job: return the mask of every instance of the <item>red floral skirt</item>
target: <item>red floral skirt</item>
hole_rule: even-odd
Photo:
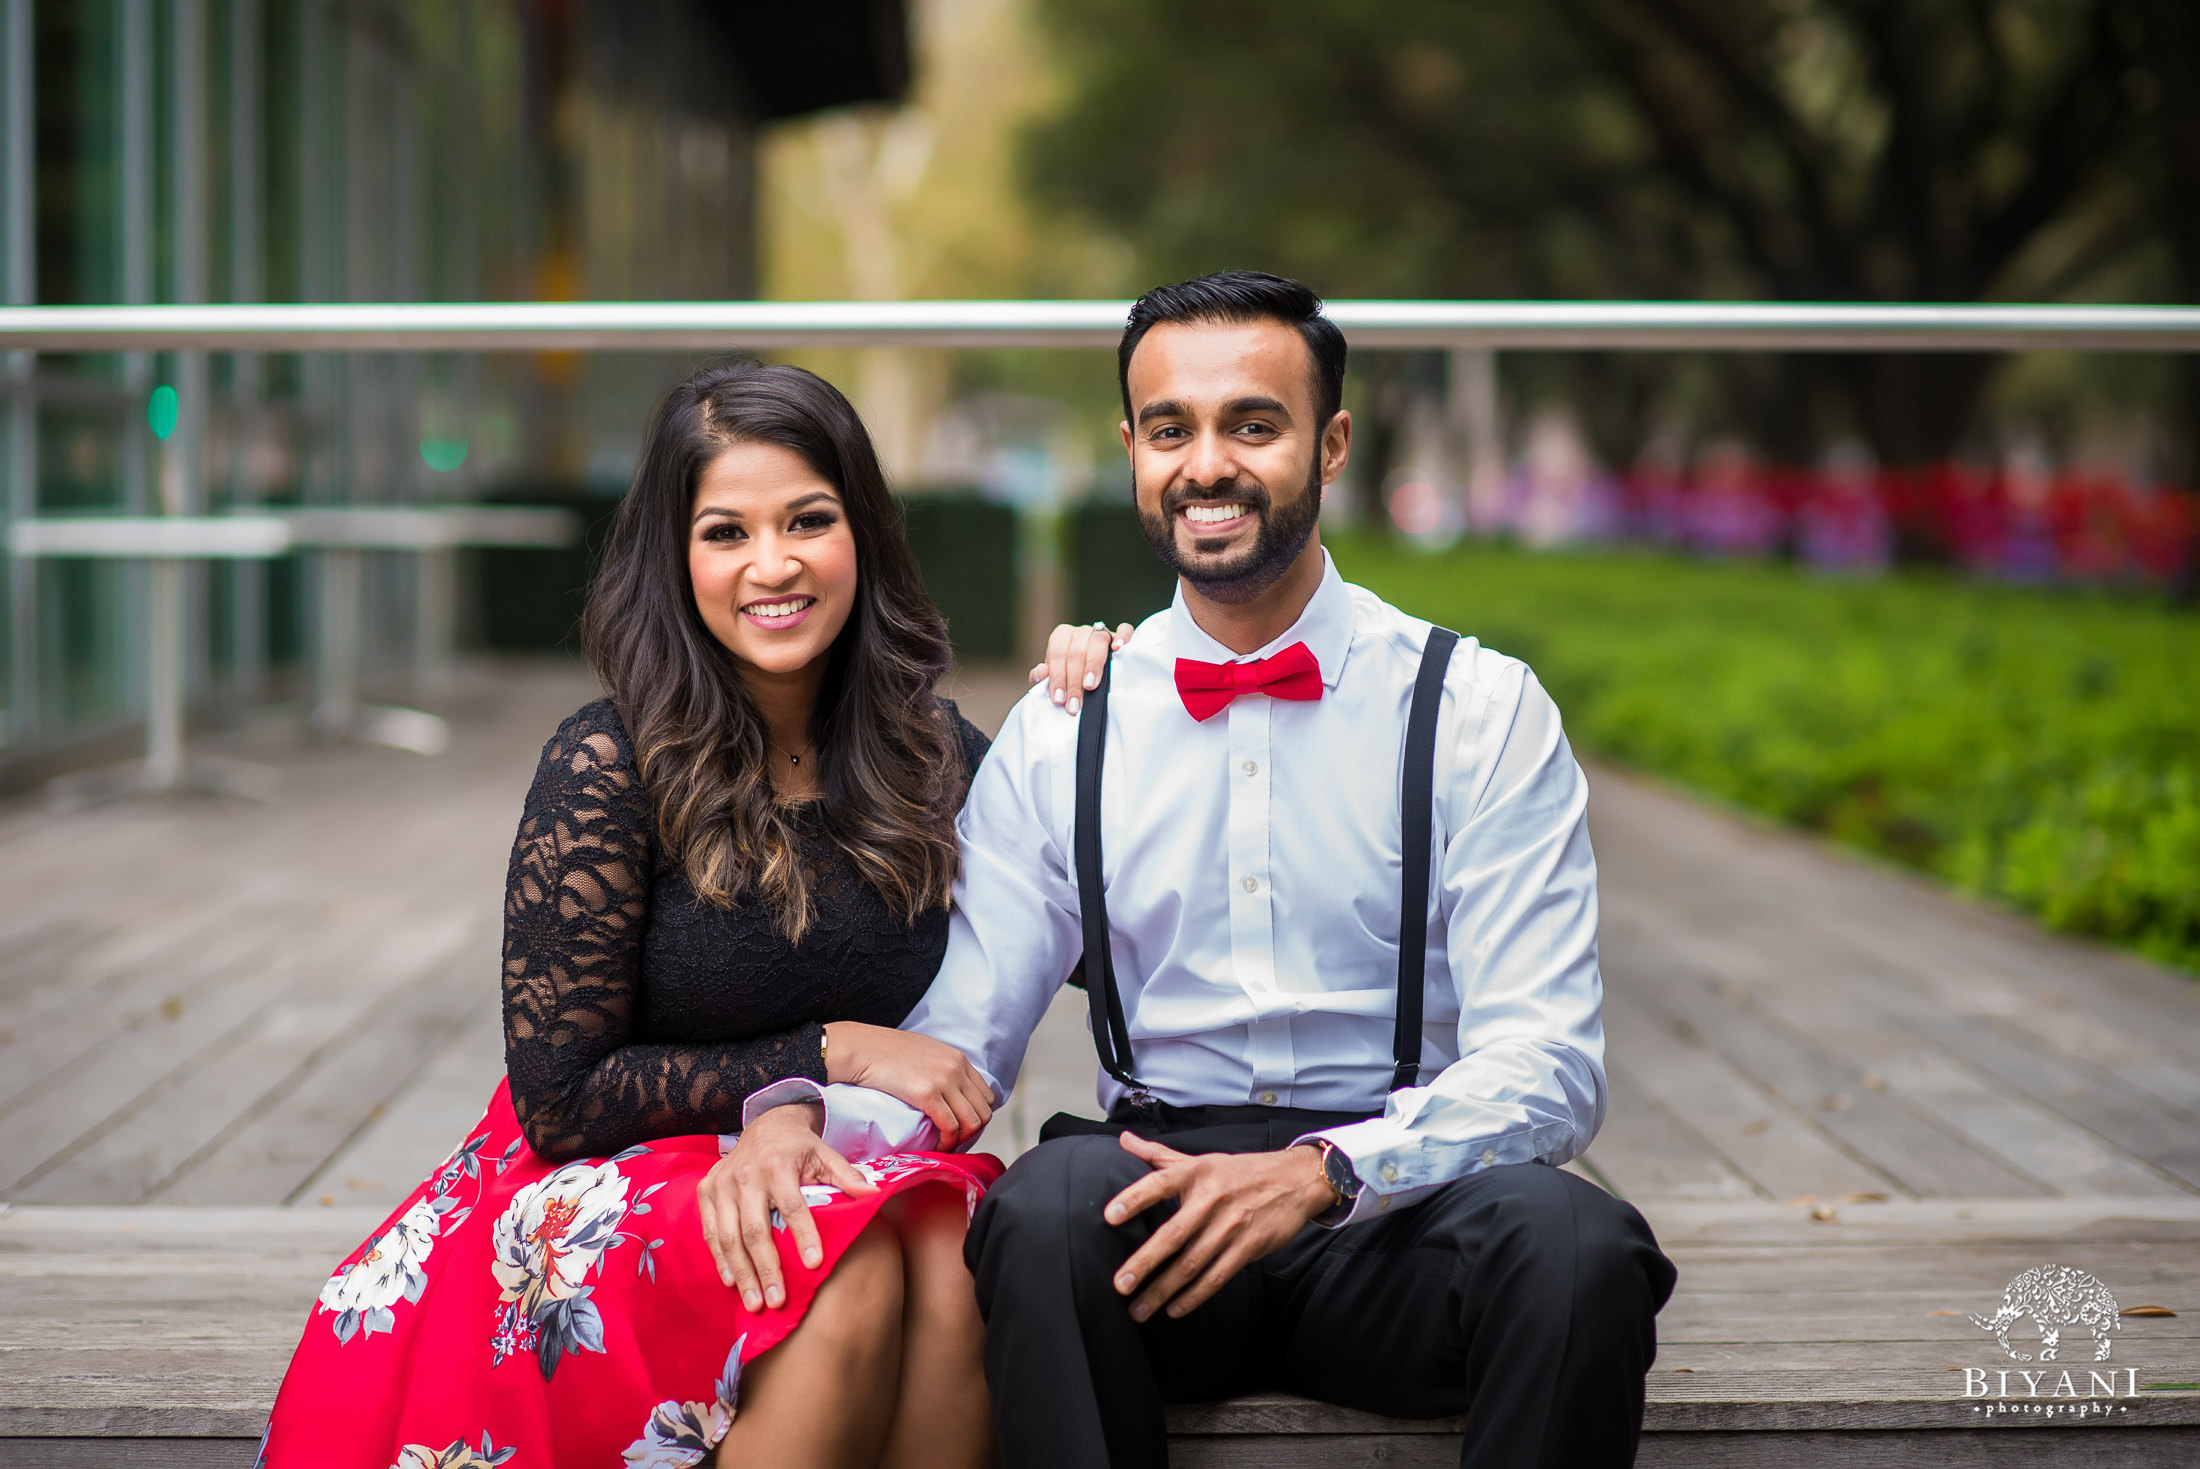
[[[278,1469],[668,1469],[700,1463],[731,1426],[743,1366],[794,1329],[827,1274],[889,1196],[913,1187],[943,1184],[960,1188],[972,1209],[1003,1166],[989,1155],[903,1154],[857,1165],[880,1189],[858,1199],[829,1187],[805,1188],[825,1252],[819,1269],[804,1267],[782,1225],[776,1232],[788,1297],[785,1306],[751,1313],[721,1280],[700,1228],[695,1187],[721,1156],[716,1136],[682,1136],[633,1147],[614,1157],[550,1165],[527,1148],[504,1083],[465,1142],[343,1263],[322,1290],[278,1395],[258,1463]]]

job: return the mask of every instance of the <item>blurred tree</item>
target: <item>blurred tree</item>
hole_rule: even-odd
[[[1027,163],[1040,198],[1087,212],[1136,246],[1154,279],[1254,263],[1303,276],[1333,295],[1842,300],[2049,300],[2149,287],[2200,299],[2200,58],[2192,0],[1475,0],[1261,0],[1049,0],[1071,81],[1062,107],[1032,133]],[[1730,406],[1775,453],[1807,456],[1830,431],[1862,431],[1889,463],[1945,454],[1972,427],[1993,361],[1965,355],[1830,355],[1726,359],[1719,366]],[[1577,365],[1645,406],[1671,365],[1608,361]]]

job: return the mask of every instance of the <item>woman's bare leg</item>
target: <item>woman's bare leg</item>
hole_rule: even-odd
[[[893,1231],[867,1227],[836,1263],[797,1327],[785,1340],[745,1366],[736,1418],[716,1457],[720,1469],[869,1469],[877,1463],[893,1417],[905,1335],[903,1251]]]
[[[983,1323],[962,1251],[969,1212],[961,1189],[929,1185],[897,1195],[880,1211],[900,1239],[903,1270],[904,1325],[899,1393],[893,1405],[891,1425],[878,1461],[881,1469],[983,1469],[995,1461],[995,1435],[982,1359]]]

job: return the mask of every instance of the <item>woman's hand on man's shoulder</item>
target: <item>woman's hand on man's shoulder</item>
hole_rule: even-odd
[[[1073,715],[1081,708],[1082,694],[1095,688],[1109,656],[1129,644],[1134,628],[1127,621],[1111,633],[1100,622],[1088,626],[1058,625],[1050,636],[1046,658],[1030,670],[1030,683],[1047,682],[1051,701]]]
[[[825,1025],[827,1081],[881,1090],[925,1114],[939,1134],[942,1150],[953,1150],[975,1139],[991,1119],[993,1108],[991,1087],[960,1050],[924,1034],[842,1020]]]

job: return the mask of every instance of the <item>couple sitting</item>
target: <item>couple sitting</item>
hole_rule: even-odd
[[[262,1462],[406,1469],[602,1465],[1162,1465],[1165,1404],[1275,1387],[1399,1417],[1465,1414],[1468,1465],[1624,1465],[1633,1459],[1655,1326],[1675,1275],[1637,1211],[1557,1167],[1587,1147],[1605,1110],[1594,875],[1580,774],[1550,700],[1523,665],[1413,620],[1339,578],[1317,536],[1320,498],[1346,465],[1345,342],[1303,286],[1238,272],[1156,290],[1135,305],[1120,350],[1125,442],[1146,539],[1180,577],[1178,598],[1111,653],[1106,633],[1057,631],[1049,687],[1022,700],[992,746],[932,691],[948,653],[861,423],[830,385],[789,367],[718,367],[675,389],[659,411],[590,604],[587,645],[611,696],[570,718],[545,749],[509,868],[503,981],[509,1078],[462,1146],[325,1286],[276,1405]],[[1082,967],[1109,1119],[1055,1118],[1013,1167],[965,1150],[1007,1096],[1040,1015]]]

